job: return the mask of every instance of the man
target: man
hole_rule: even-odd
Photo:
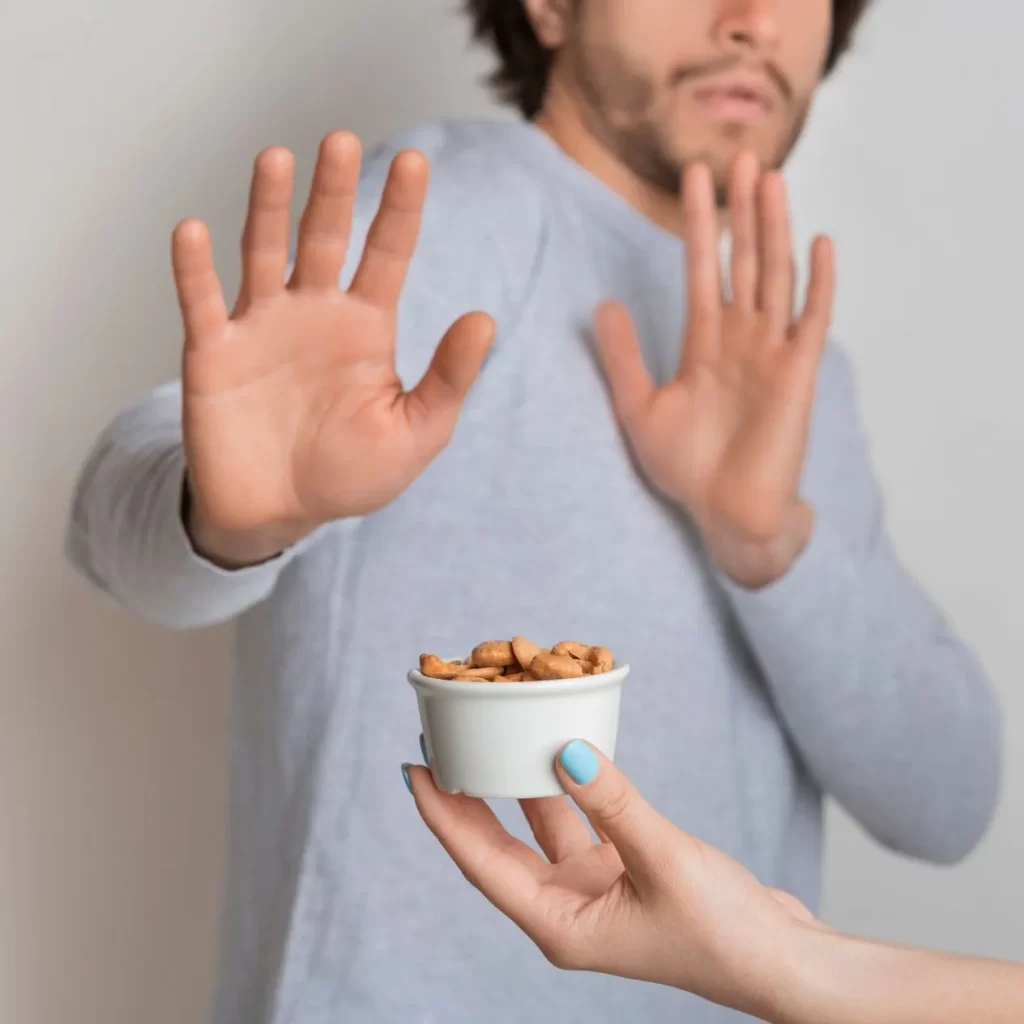
[[[68,547],[80,570],[131,610],[176,629],[238,619],[238,668],[233,690],[230,855],[215,1024],[311,1024],[736,1020],[676,993],[601,977],[558,976],[508,923],[494,919],[419,828],[395,770],[415,749],[417,710],[402,678],[422,649],[456,655],[491,635],[605,643],[630,662],[618,757],[671,820],[743,862],[760,879],[816,907],[820,877],[822,793],[832,794],[883,844],[938,863],[961,859],[982,835],[995,804],[1000,762],[1000,713],[981,669],[892,554],[843,356],[826,344],[832,289],[831,243],[816,242],[806,305],[794,310],[791,248],[780,166],[800,132],[818,82],[844,49],[864,3],[821,0],[487,0],[469,4],[477,30],[502,56],[498,80],[526,117],[516,124],[440,123],[412,132],[376,153],[360,175],[357,140],[341,132],[325,138],[289,271],[290,154],[273,148],[257,158],[244,241],[242,293],[228,315],[202,224],[188,220],[174,231],[173,259],[186,336],[182,377],[120,415],[97,443],[78,486]],[[718,278],[718,226],[733,240],[728,287]]]

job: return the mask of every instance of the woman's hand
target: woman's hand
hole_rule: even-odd
[[[650,807],[613,764],[580,740],[564,748],[556,766],[564,786],[600,837],[597,842],[565,797],[522,801],[524,812],[545,858],[507,833],[484,801],[438,792],[427,769],[405,767],[421,816],[472,884],[524,931],[554,965],[565,969],[594,971],[680,987],[719,1003],[760,1016],[772,1016],[774,995],[789,976],[786,939],[792,932],[815,925],[809,913],[794,897],[762,886],[746,869],[718,850],[682,832]]]
[[[644,801],[615,766],[578,739],[562,750],[556,765],[564,787],[599,835],[598,843],[564,797],[521,802],[544,857],[508,834],[483,801],[438,792],[427,769],[402,766],[422,817],[472,884],[514,921],[558,968],[599,972],[674,986],[776,1024],[946,1024],[1020,1024],[1024,1019],[1024,965],[897,947],[844,935],[822,927],[793,896],[763,886],[746,869],[718,850],[680,831]]]

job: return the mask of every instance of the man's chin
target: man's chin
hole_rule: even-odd
[[[672,155],[678,155],[678,162],[682,165],[703,162],[709,165],[716,179],[723,175],[727,178],[737,156],[744,151],[752,151],[758,155],[763,169],[776,168],[779,164],[780,144],[775,132],[770,135],[763,127],[759,129],[740,122],[717,122],[710,124],[702,120],[697,123],[690,121],[687,127],[680,126],[673,134],[673,138],[678,144],[671,147]]]

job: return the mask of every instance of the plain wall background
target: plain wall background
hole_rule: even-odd
[[[61,536],[72,479],[91,439],[122,403],[177,373],[179,325],[169,269],[168,232],[182,215],[199,215],[211,224],[224,285],[237,283],[237,248],[252,158],[265,145],[280,142],[296,150],[303,192],[320,136],[334,127],[352,127],[369,143],[399,127],[437,115],[494,110],[477,81],[488,58],[468,52],[455,0],[180,0],[172,5],[61,0],[0,11],[0,177],[3,496],[2,678],[0,682],[0,1020],[20,1024],[201,1024],[210,994],[221,865],[227,639],[224,630],[175,636],[138,624],[84,592],[61,561]],[[857,50],[825,91],[790,174],[799,237],[824,229],[837,237],[841,281],[835,329],[854,359],[879,472],[887,488],[892,531],[905,558],[985,659],[1008,711],[1007,780],[999,818],[980,850],[962,867],[939,870],[905,862],[876,848],[839,812],[830,819],[825,915],[836,926],[901,940],[1024,960],[1024,699],[1019,638],[1024,554],[1024,407],[1018,395],[1024,364],[1020,334],[1022,90],[1016,67],[1024,12],[1002,0],[934,0],[929,4],[879,0]]]

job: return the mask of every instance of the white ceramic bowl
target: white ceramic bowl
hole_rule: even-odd
[[[417,693],[422,730],[434,783],[443,791],[485,798],[530,798],[561,795],[563,791],[553,765],[559,750],[572,739],[583,739],[594,745],[610,758],[614,758],[622,684],[630,668],[622,664],[603,674],[563,680],[501,683],[439,680],[413,670],[407,676]]]

